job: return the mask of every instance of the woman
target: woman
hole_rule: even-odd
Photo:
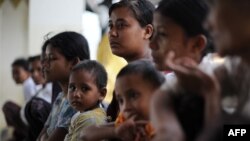
[[[43,64],[43,69],[46,81],[50,81],[53,82],[57,81],[62,89],[62,91],[57,97],[54,103],[50,114],[38,138],[39,141],[62,141],[67,133],[71,118],[76,112],[70,105],[67,99],[68,88],[69,78],[70,72],[74,65],[75,65],[81,60],[89,59],[89,49],[88,44],[85,38],[81,34],[74,32],[62,32],[49,39],[44,43],[45,49],[45,56]]]
[[[149,43],[153,32],[152,22],[153,18],[153,13],[154,7],[152,3],[146,0],[123,0],[119,2],[112,5],[109,10],[109,40],[112,52],[114,54],[123,58],[128,62],[144,58],[151,59],[151,51],[149,47]]]

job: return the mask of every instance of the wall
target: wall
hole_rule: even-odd
[[[50,36],[54,35],[59,32],[67,30],[70,30],[82,33],[82,16],[84,5],[83,0],[30,0],[29,5],[29,41],[28,45],[29,47],[29,51],[28,49],[29,54],[36,54],[40,53],[42,43],[43,43],[44,39],[44,35],[48,34],[49,32],[53,33]]]
[[[44,35],[51,31],[55,33],[67,30],[71,30],[76,31],[82,33],[82,15],[84,7],[84,0],[29,0],[28,4],[26,0],[21,0],[18,6],[14,7],[11,3],[11,0],[4,0],[4,1],[0,8],[0,58],[1,62],[0,65],[0,109],[7,100],[12,100],[19,104],[23,104],[22,87],[16,85],[12,79],[11,72],[11,64],[15,58],[20,57],[27,57],[31,55],[39,54],[41,49],[42,44]],[[3,116],[2,109],[0,112],[0,129],[6,126]]]
[[[23,103],[22,89],[21,86],[17,86],[12,79],[11,72],[11,64],[13,60],[17,57],[22,57],[27,55],[27,37],[28,31],[27,33],[28,28],[27,24],[28,20],[28,4],[24,1],[20,2],[18,7],[15,8],[11,3],[10,0],[5,0],[0,8],[0,58],[1,62],[0,69],[0,107],[2,107],[3,103],[8,100],[11,100],[21,104]],[[0,129],[6,125],[4,121],[2,112],[0,112]]]

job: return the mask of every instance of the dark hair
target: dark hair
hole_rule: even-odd
[[[72,72],[70,73],[75,72],[79,70],[84,70],[88,72],[94,77],[95,77],[95,82],[98,89],[102,89],[102,88],[106,87],[107,83],[107,73],[105,69],[101,64],[96,61],[92,60],[85,60],[83,61],[82,61],[73,67],[72,71],[70,71]]]
[[[165,80],[164,76],[158,71],[156,69],[150,61],[146,60],[138,60],[130,63],[121,69],[122,70],[118,73],[117,78],[127,75],[134,74],[141,75],[143,79],[147,81],[155,87],[159,87]]]
[[[158,8],[155,10],[158,12],[162,15],[163,15],[170,18],[179,25],[183,28],[188,36],[194,36],[200,34],[208,35],[208,33],[203,27],[203,22],[206,18],[208,11],[208,7],[204,0],[162,0],[159,4]]]
[[[58,48],[60,52],[64,55],[67,60],[72,60],[76,58],[77,56],[80,60],[89,59],[90,59],[90,56],[88,43],[84,36],[78,33],[70,31],[65,31],[67,32],[62,32],[56,35],[49,39],[47,39],[42,47],[42,51],[43,53],[46,49],[47,45],[51,44],[50,45],[55,48]]]
[[[131,10],[135,18],[139,23],[141,27],[144,27],[149,24],[152,24],[153,18],[154,6],[150,1],[146,0],[120,0],[122,1],[113,4],[109,9],[109,16],[111,16],[111,14],[115,9],[123,7],[126,7]]]
[[[214,47],[212,43],[211,38],[209,35],[208,31],[204,28],[203,23],[205,20],[207,16],[209,8],[205,0],[162,0],[156,10],[156,12],[158,12],[162,15],[171,19],[177,24],[181,26],[184,30],[187,36],[191,36],[189,37],[195,36],[201,34],[205,35],[207,37],[208,41],[207,47],[204,49],[202,55],[204,56],[206,53],[214,51]]]
[[[32,56],[28,58],[28,62],[30,63],[35,61],[38,60],[40,61],[41,57],[41,55],[34,55],[36,56]]]
[[[29,63],[26,59],[22,58],[17,58],[19,59],[14,60],[12,64],[12,68],[14,66],[18,66],[23,68],[25,71],[29,71]]]
[[[116,99],[115,91],[113,91],[112,95],[113,95],[112,99],[110,103],[107,108],[107,111],[106,114],[107,112],[108,122],[114,122],[116,119],[119,113],[119,105],[117,100]]]

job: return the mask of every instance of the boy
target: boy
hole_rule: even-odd
[[[101,103],[106,95],[107,75],[106,71],[102,65],[95,61],[85,60],[76,65],[72,70],[70,76],[68,93],[68,97],[70,104],[74,109],[78,111],[72,118],[70,127],[69,128],[69,132],[66,136],[64,140],[67,141],[76,141],[81,130],[83,133],[85,128],[91,125],[97,125],[102,124],[106,122],[106,111],[102,108]]]

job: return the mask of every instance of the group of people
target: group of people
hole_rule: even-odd
[[[14,102],[12,101],[7,101],[4,105],[2,109],[8,126],[12,126],[15,128],[14,135],[16,138],[21,139],[26,136],[29,138],[35,138],[37,133],[39,135],[41,129],[49,114],[51,108],[52,96],[52,83],[45,80],[43,76],[42,69],[42,64],[40,55],[35,55],[37,56],[32,56],[27,59],[23,58],[19,58],[15,60],[12,64],[12,74],[14,81],[18,84],[23,84],[23,90],[25,105],[22,107]],[[30,130],[27,125],[35,129]]]
[[[248,29],[250,22],[249,8],[250,4],[248,0],[187,0],[163,0],[155,7],[149,0],[122,0],[111,5],[109,9],[109,30],[108,34],[110,46],[113,54],[125,59],[128,64],[120,70],[116,78],[113,94],[113,98],[107,109],[103,104],[103,100],[106,96],[108,75],[103,65],[96,61],[90,59],[88,42],[81,34],[69,31],[60,33],[44,42],[41,55],[29,59],[29,67],[22,67],[23,72],[30,70],[36,86],[41,84],[40,90],[31,91],[32,96],[26,96],[27,103],[23,109],[12,102],[8,102],[4,105],[3,110],[8,125],[13,126],[15,131],[12,140],[51,141],[74,141],[78,140],[89,141],[115,140],[122,141],[209,141],[222,140],[223,125],[233,123],[250,124],[250,101],[249,97],[250,87],[249,43],[250,33]],[[15,75],[18,70],[18,62],[13,63],[13,77],[17,83],[29,83],[29,74],[23,80]],[[61,91],[53,93],[50,87],[50,94],[41,91],[50,83],[60,85]],[[219,56],[225,60],[220,64],[215,59]],[[17,115],[10,114],[14,106]],[[51,102],[52,93],[57,97]],[[41,112],[42,107],[46,112]]]

